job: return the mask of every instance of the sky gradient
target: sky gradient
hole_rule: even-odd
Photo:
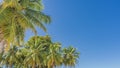
[[[76,68],[120,68],[120,27],[120,1],[118,0],[43,0],[44,6],[45,4],[45,8],[44,12],[51,16],[52,20],[52,22],[51,24],[47,26],[48,30],[48,32],[51,36],[54,41],[60,41],[63,45],[65,47],[71,45],[72,45],[78,49],[81,53],[79,62]],[[39,34],[43,33],[41,32],[41,30]]]
[[[120,68],[120,1],[118,0],[43,0],[44,6],[45,4],[45,8],[44,12],[52,17],[52,21],[50,25],[46,25],[48,30],[48,34],[51,36],[53,41],[58,41],[62,43],[63,47],[68,47],[66,46],[72,45],[77,48],[80,53],[81,53],[80,56],[79,62],[76,66],[75,68]],[[25,40],[30,39],[28,38],[34,34],[29,33],[31,32],[29,31],[27,31],[26,34],[27,34]],[[39,33],[39,35],[45,35],[45,34],[41,29],[37,29]]]

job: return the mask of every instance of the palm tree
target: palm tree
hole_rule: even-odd
[[[25,66],[23,62],[24,61],[26,57],[25,56],[27,52],[25,48],[23,47],[19,47],[17,53],[16,51],[16,56],[18,59],[20,61],[14,64],[14,68],[25,68]]]
[[[47,62],[48,68],[53,68],[57,66],[61,66],[62,64],[63,59],[62,56],[61,51],[61,47],[60,43],[52,43],[49,48],[48,56],[47,57],[48,61]]]
[[[1,32],[3,35],[3,39],[7,41],[7,42],[9,46],[12,42],[12,44],[21,45],[24,40],[24,36],[25,32],[27,29],[31,29],[36,35],[37,33],[37,32],[35,28],[37,28],[34,26],[37,26],[41,28],[45,31],[46,31],[46,29],[44,25],[44,23],[47,24],[50,22],[50,17],[41,12],[43,8],[42,3],[41,5],[41,0],[18,0],[20,1],[16,0],[3,0],[3,2],[0,6],[0,28]]]
[[[2,60],[2,64],[8,66],[10,67],[8,68],[12,68],[15,63],[19,63],[19,61],[16,55],[17,50],[18,50],[16,46],[12,46],[7,53],[4,53],[3,56],[4,58]]]
[[[31,66],[32,68],[39,67],[43,67],[44,65],[44,60],[46,59],[42,58],[47,56],[45,56],[45,52],[43,51],[45,51],[47,46],[45,45],[50,43],[44,43],[46,42],[50,42],[46,40],[48,40],[48,38],[47,37],[43,37],[35,36],[36,37],[32,37],[26,44],[25,48],[27,52],[26,55],[26,59],[25,57],[24,63],[28,65],[25,66]]]
[[[63,54],[64,62],[63,60],[64,65],[68,67],[68,66],[73,67],[74,67],[77,62],[78,57],[79,59],[79,54],[76,50],[76,48],[74,48],[70,46],[71,47],[65,48],[63,50]]]
[[[50,37],[48,36],[41,36],[43,37],[39,36],[35,36],[31,38],[27,43],[25,47],[25,48],[27,51],[25,60],[24,61],[26,65],[27,63],[26,67],[28,65],[33,67],[31,68],[35,68],[37,65],[37,67],[46,68],[52,68],[56,66],[60,66],[62,63],[62,54],[60,52],[61,45],[58,43],[52,43]]]
[[[63,64],[68,67],[71,66],[69,67],[74,67],[77,62],[78,57],[79,59],[79,53],[75,50],[77,49],[72,47],[64,48],[62,51],[61,44],[59,43],[54,43],[52,42],[50,37],[48,36],[33,36],[26,44],[20,47],[14,46],[11,47],[8,52],[4,53],[1,53],[0,58],[0,62],[1,60],[2,64],[7,66],[12,67],[14,66],[14,68],[52,68],[62,66]]]

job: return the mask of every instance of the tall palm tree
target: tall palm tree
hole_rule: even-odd
[[[46,31],[46,29],[44,25],[44,23],[47,24],[50,22],[50,17],[41,12],[43,8],[41,0],[3,0],[2,4],[0,6],[0,28],[1,32],[3,35],[3,39],[7,41],[8,45],[12,44],[10,43],[18,45],[22,44],[22,43],[24,40],[24,36],[25,32],[27,29],[31,29],[35,34],[37,34],[36,27],[37,26],[41,28],[45,31]]]
[[[64,65],[68,67],[68,66],[73,67],[74,67],[77,62],[77,61],[79,57],[79,52],[76,51],[76,48],[74,48],[70,46],[71,47],[65,48],[63,50],[63,54],[64,62],[63,60]]]

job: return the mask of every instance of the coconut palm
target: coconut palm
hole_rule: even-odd
[[[61,66],[62,64],[63,59],[62,56],[61,51],[61,47],[60,43],[52,43],[49,48],[48,57],[47,55],[48,62],[47,60],[48,68],[53,68],[57,66]]]
[[[43,68],[53,68],[54,67],[62,64],[62,56],[60,52],[60,48],[61,48],[60,44],[56,43],[52,43],[50,37],[48,36],[42,36],[44,37],[38,36],[34,36],[36,37],[32,37],[27,43],[25,48],[28,50],[26,57],[25,61],[24,59],[25,64],[32,66],[32,68],[36,68],[34,67],[37,66]]]
[[[2,61],[3,66],[4,65],[9,66],[9,68],[12,68],[15,63],[19,63],[19,61],[16,55],[17,50],[18,50],[16,46],[12,46],[7,53],[4,53]]]
[[[45,42],[48,42],[49,41],[45,41],[48,39],[46,37],[46,40],[44,39],[45,37],[41,38],[43,37],[36,36],[34,37],[33,37],[26,43],[26,47],[25,47],[27,50],[26,59],[25,57],[24,63],[28,65],[25,66],[32,66],[30,67],[35,68],[37,66],[38,67],[42,67],[44,64],[44,60],[46,59],[43,59],[43,56],[45,56],[45,52],[44,52],[46,48],[45,44],[46,46]]]
[[[35,36],[31,38],[30,39],[25,45],[24,45],[20,47],[12,46],[9,50],[9,51],[5,53],[1,53],[0,57],[0,61],[2,61],[2,64],[10,67],[14,66],[14,68],[52,68],[62,66],[63,64],[68,67],[71,66],[69,67],[74,67],[77,62],[78,57],[79,59],[79,53],[75,50],[77,49],[72,47],[64,48],[63,51],[60,43],[54,43],[52,42],[50,37],[48,36]]]
[[[74,48],[70,46],[71,47],[65,48],[63,50],[63,54],[64,62],[63,60],[64,65],[68,67],[68,66],[73,67],[74,67],[77,62],[78,57],[79,59],[79,54],[76,50],[76,48]]]
[[[24,68],[28,68],[26,67],[25,66],[23,62],[25,59],[26,52],[27,52],[25,48],[21,47],[19,47],[17,53],[16,51],[16,56],[18,59],[20,61],[14,64],[14,68]]]
[[[7,41],[7,42],[9,46],[12,42],[12,44],[21,45],[24,40],[25,32],[27,29],[31,29],[35,34],[37,34],[36,27],[37,26],[41,28],[45,31],[46,31],[46,29],[44,25],[44,23],[48,24],[50,21],[50,17],[41,12],[43,8],[42,3],[41,5],[41,0],[3,0],[3,2],[0,7],[0,28],[1,32],[3,35],[3,39]]]

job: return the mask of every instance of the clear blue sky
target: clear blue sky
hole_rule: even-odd
[[[45,7],[45,8],[44,12],[48,14],[52,17],[52,22],[51,24],[47,26],[49,34],[52,36],[53,40],[62,42],[63,46],[74,45],[81,53],[79,63],[80,64],[75,67],[78,68],[120,68],[120,1],[118,0],[43,0]]]
[[[43,0],[45,7],[45,8],[44,12],[52,17],[52,23],[49,25],[47,25],[49,35],[51,35],[52,39],[55,41],[59,41],[63,44],[63,48],[64,47],[71,45],[72,45],[78,49],[81,53],[79,62],[76,68],[120,68],[120,1],[118,0]],[[28,30],[26,37],[26,40],[31,35]],[[44,35],[44,33],[40,30],[38,29],[40,35]]]

